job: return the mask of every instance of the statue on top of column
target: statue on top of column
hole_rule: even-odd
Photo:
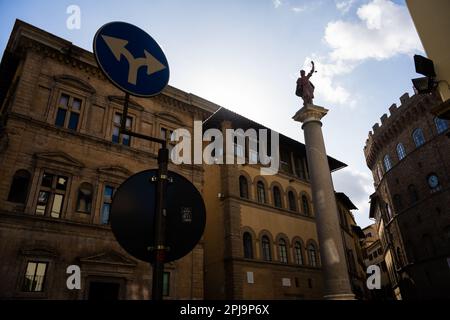
[[[306,104],[313,104],[314,92],[315,87],[314,86],[309,80],[315,71],[315,66],[313,61],[311,61],[312,67],[311,71],[306,75],[306,74],[305,70],[301,70],[300,73],[301,77],[297,79],[296,95],[302,98],[304,102],[304,106],[306,106]]]

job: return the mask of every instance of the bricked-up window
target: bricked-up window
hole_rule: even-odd
[[[78,191],[77,202],[77,210],[78,212],[87,213],[91,213],[92,205],[93,188],[91,184],[85,182],[81,184]]]
[[[82,100],[64,93],[62,93],[59,99],[58,104],[56,117],[55,121],[55,125],[58,127],[68,128],[68,129],[76,131],[79,123],[82,104]]]
[[[415,186],[411,184],[411,185],[408,186],[408,190],[410,201],[411,204],[415,204],[419,200],[419,196]]]
[[[298,241],[296,241],[294,247],[295,259],[295,263],[298,265],[303,265],[303,259],[302,246],[300,242]]]
[[[414,130],[412,136],[416,147],[418,147],[422,146],[425,142],[424,134],[423,133],[422,129],[418,128]]]
[[[403,267],[404,265],[404,259],[402,251],[398,246],[397,248],[397,256],[399,267]]]
[[[280,262],[284,263],[288,263],[287,246],[286,241],[283,239],[279,239],[278,244],[279,251],[280,257]]]
[[[11,186],[9,191],[8,200],[9,202],[25,204],[28,194],[30,178],[31,176],[29,172],[25,170],[17,170],[13,177]]]
[[[399,143],[396,148],[399,161],[405,158],[406,156],[406,151],[404,145],[401,143]]]
[[[393,196],[394,207],[397,213],[403,210],[402,198],[401,197],[399,194],[397,194]]]
[[[257,187],[257,199],[259,203],[266,203],[265,188],[263,182],[259,181],[258,180]]]
[[[53,218],[60,218],[62,211],[68,182],[68,178],[64,176],[45,172],[43,175],[42,179],[35,213],[38,215],[49,215]]]
[[[289,210],[293,211],[297,211],[296,200],[294,193],[291,191],[289,191],[288,194]]]
[[[434,120],[438,134],[445,132],[448,128],[448,122],[446,120],[436,117]]]
[[[282,204],[281,195],[280,189],[276,186],[274,187],[273,188],[273,193],[274,203],[275,207],[280,208],[282,208]]]
[[[271,250],[271,246],[269,238],[267,236],[263,236],[261,241],[262,245],[262,250],[263,260],[267,261],[271,261],[272,259]]]
[[[110,218],[110,214],[112,199],[114,192],[114,187],[107,185],[104,188],[103,198],[103,202],[101,214],[101,224],[105,225],[109,224]]]
[[[393,218],[392,209],[391,211],[391,206],[387,203],[386,202],[385,207],[388,220],[389,221]]]
[[[240,197],[246,199],[250,198],[249,197],[248,188],[248,182],[246,177],[242,176],[239,177],[240,196]]]
[[[311,243],[308,247],[308,254],[309,262],[310,266],[317,267],[318,265],[317,252],[315,246],[312,244]]]
[[[308,199],[306,195],[302,195],[302,201],[303,213],[305,216],[309,216],[310,214],[309,203]]]
[[[117,144],[121,144],[126,146],[130,146],[131,142],[131,138],[129,135],[121,134],[120,135],[120,130],[122,114],[120,113],[115,113],[114,117],[114,121],[112,138],[112,142]],[[126,129],[131,131],[132,127],[132,121],[133,121],[131,117],[127,117],[126,122]]]
[[[350,273],[356,274],[356,265],[353,251],[350,249],[347,250],[347,254],[349,265],[349,269]]]
[[[44,285],[47,268],[47,263],[42,262],[30,261],[27,265],[24,279],[22,285],[22,292],[42,292],[44,288]]]
[[[388,172],[392,167],[392,162],[389,155],[385,155],[383,159],[384,166],[385,172]]]
[[[164,272],[163,275],[163,296],[169,296],[170,294],[170,272]]]
[[[253,243],[251,234],[249,232],[245,232],[243,235],[243,244],[244,254],[244,258],[251,259],[253,259]]]

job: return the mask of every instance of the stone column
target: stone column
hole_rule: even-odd
[[[322,107],[310,104],[299,110],[293,118],[295,121],[303,123],[302,129],[304,130],[305,140],[313,198],[320,249],[321,262],[324,276],[324,299],[333,300],[338,300],[355,299],[354,295],[352,291],[347,267],[343,242],[339,221],[338,212],[332,180],[324,143],[321,119],[327,114],[328,110]]]

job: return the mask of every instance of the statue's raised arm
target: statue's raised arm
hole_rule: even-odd
[[[312,67],[312,68],[308,75],[307,74],[308,79],[312,76],[315,71],[315,65],[313,61],[311,61]]]

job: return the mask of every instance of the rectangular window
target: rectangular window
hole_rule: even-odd
[[[280,155],[280,160],[281,170],[287,173],[292,173],[292,168],[290,154],[287,150],[281,150]]]
[[[170,272],[164,272],[163,277],[163,296],[169,296],[170,294]]]
[[[112,142],[117,144],[121,144],[126,146],[130,146],[131,144],[131,137],[128,135],[122,134],[121,136],[120,131],[122,115],[121,113],[115,113],[114,117],[114,121],[112,138]],[[131,117],[127,117],[125,125],[127,130],[131,130],[132,128],[132,119]]]
[[[305,171],[304,162],[302,158],[296,157],[295,160],[295,168],[296,174],[300,179],[305,180],[306,180],[306,175]]]
[[[160,138],[169,142],[168,144],[167,142],[167,146],[169,153],[169,159],[171,154],[173,147],[174,149],[174,145],[170,143],[172,134],[173,134],[173,130],[168,129],[163,127],[161,127],[160,132]]]
[[[105,225],[109,224],[110,212],[113,194],[114,194],[114,188],[110,186],[105,186],[104,190],[103,201],[102,209],[101,214],[101,224]]]
[[[42,178],[40,190],[38,196],[36,208],[35,213],[43,216],[48,215],[54,218],[60,218],[63,209],[66,190],[67,188],[68,178],[64,176],[60,175],[56,175],[48,173],[44,173]]]
[[[27,292],[42,292],[43,290],[45,278],[47,267],[47,263],[39,262],[28,262],[25,274],[25,277],[22,286],[22,291]]]
[[[75,131],[79,128],[78,127],[79,121],[82,104],[82,100],[78,98],[72,97],[68,95],[63,93],[59,99],[57,112],[55,120],[55,124],[57,127],[66,128]]]

